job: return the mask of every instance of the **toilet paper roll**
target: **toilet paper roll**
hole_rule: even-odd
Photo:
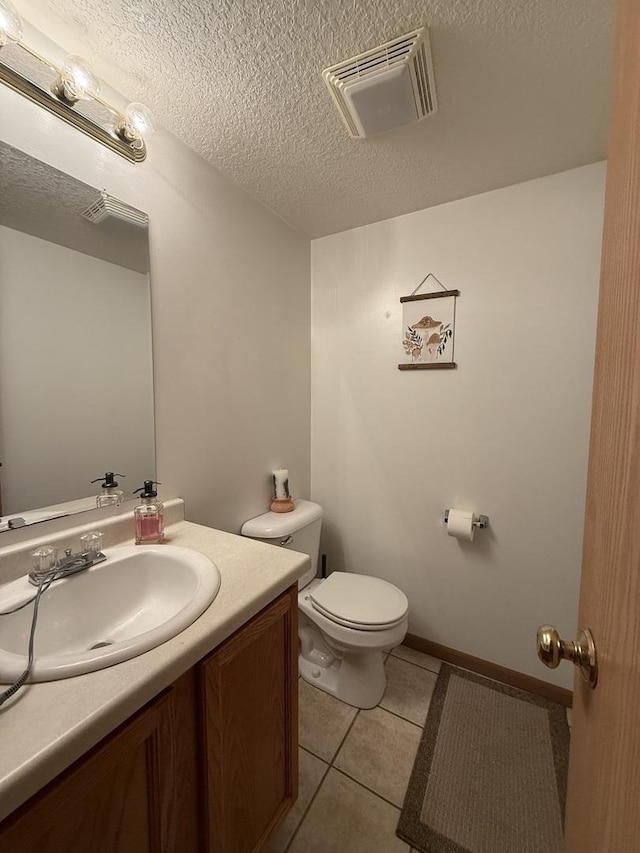
[[[461,540],[469,541],[473,541],[475,532],[473,512],[456,509],[450,509],[448,517],[447,530],[448,535]]]

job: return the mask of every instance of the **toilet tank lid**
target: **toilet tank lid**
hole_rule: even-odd
[[[270,539],[289,535],[323,517],[323,508],[318,504],[300,499],[294,501],[295,509],[287,513],[268,512],[245,522],[241,529],[241,534],[248,537]]]

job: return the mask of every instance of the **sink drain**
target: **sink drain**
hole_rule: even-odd
[[[113,644],[113,641],[107,641],[101,641],[92,645],[87,649],[89,650],[93,650],[109,646]]]

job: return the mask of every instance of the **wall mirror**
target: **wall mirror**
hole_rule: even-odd
[[[95,501],[82,500],[98,493],[101,485],[89,483],[109,470],[127,475],[120,483],[127,497],[146,479],[155,477],[155,459],[148,228],[147,215],[0,141],[0,465],[0,531],[15,526],[95,507]]]

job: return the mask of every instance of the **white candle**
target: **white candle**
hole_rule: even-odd
[[[288,469],[277,469],[272,471],[274,490],[274,495],[276,500],[282,500],[290,497],[289,491],[288,476],[289,476]]]

